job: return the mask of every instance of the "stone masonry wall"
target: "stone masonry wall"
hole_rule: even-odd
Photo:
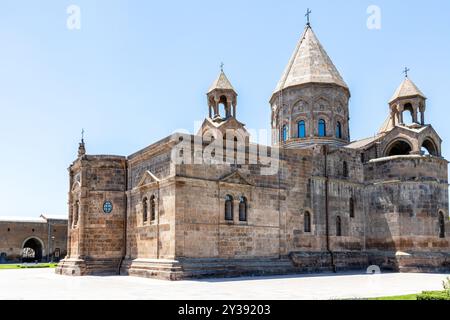
[[[406,251],[425,251],[429,252],[447,250],[450,245],[450,238],[448,232],[450,225],[448,217],[448,191],[446,162],[438,158],[404,156],[372,162],[365,165],[366,176],[372,184],[367,187],[365,192],[367,209],[369,220],[367,226],[367,249]],[[446,218],[446,238],[442,239],[439,236],[439,212],[443,212]]]
[[[125,233],[126,201],[125,191],[126,187],[126,163],[124,157],[104,156],[86,156],[76,161],[71,168],[71,173],[73,185],[69,197],[70,217],[69,221],[70,229],[69,235],[70,241],[70,258],[79,257],[89,259],[119,259],[124,255],[125,241],[124,237]],[[103,210],[104,201],[110,201],[113,206],[112,213],[106,214]],[[75,225],[75,201],[79,201],[79,216]]]
[[[53,225],[50,231],[50,237],[54,235],[55,239],[51,244],[52,248],[49,248],[48,242],[49,228],[47,223],[43,222],[2,221],[0,221],[0,255],[3,253],[6,257],[5,261],[21,261],[23,245],[27,239],[34,238],[43,244],[42,253],[44,260],[50,249],[52,255],[57,247],[60,249],[60,258],[62,258],[66,255],[67,247],[67,226],[63,224]]]

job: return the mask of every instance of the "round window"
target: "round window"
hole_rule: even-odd
[[[113,206],[111,202],[109,201],[105,201],[103,205],[103,210],[105,214],[110,214],[113,210]]]

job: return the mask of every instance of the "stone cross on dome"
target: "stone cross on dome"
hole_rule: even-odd
[[[307,18],[307,26],[310,26],[310,14],[313,12],[308,8],[306,13],[305,15]]]
[[[403,72],[405,74],[405,78],[408,78],[408,72],[411,70],[407,67],[406,66]]]

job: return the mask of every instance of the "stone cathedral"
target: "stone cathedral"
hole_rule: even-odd
[[[350,90],[308,23],[283,74],[270,99],[272,135],[272,146],[251,143],[245,126],[237,117],[237,93],[223,71],[208,91],[205,107],[210,112],[196,135],[174,134],[128,156],[87,155],[83,139],[80,144],[77,158],[70,167],[68,252],[57,268],[56,273],[70,275],[119,274],[175,280],[180,279],[213,276],[230,276],[352,270],[365,270],[370,266],[378,266],[383,270],[406,272],[450,272],[450,231],[448,193],[448,163],[441,155],[441,138],[426,119],[426,97],[407,75],[386,106],[387,118],[375,136],[357,141],[350,141],[349,108]],[[240,157],[243,162],[175,162],[174,155],[195,158],[218,140],[229,140],[229,131],[239,132],[244,143]],[[264,157],[258,155],[260,150],[267,150],[266,156],[277,154],[279,168],[270,174],[261,174],[268,162],[251,163],[251,159]],[[192,141],[192,147],[181,152],[177,149],[181,142]],[[210,153],[216,157],[222,154],[217,148]],[[232,146],[237,154],[237,133]]]

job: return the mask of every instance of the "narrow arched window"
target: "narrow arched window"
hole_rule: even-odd
[[[340,122],[337,122],[336,129],[336,138],[341,139],[342,139],[342,126]]]
[[[287,125],[283,125],[282,130],[282,141],[285,142],[288,140],[288,127]]]
[[[153,194],[150,199],[150,217],[151,221],[155,221],[156,219],[156,204],[155,197]]]
[[[348,165],[346,161],[344,161],[343,164],[343,177],[346,178],[349,176],[348,167]]]
[[[77,200],[74,205],[73,210],[73,226],[74,228],[77,227],[79,218],[79,213],[80,209],[79,208],[79,201]]]
[[[337,216],[336,221],[336,236],[340,237],[342,236],[342,232],[341,217],[339,216]]]
[[[318,131],[319,137],[325,137],[326,135],[326,124],[325,120],[321,119],[320,119],[318,123]]]
[[[350,218],[354,218],[355,216],[354,200],[352,196],[349,201],[349,208],[350,214]]]
[[[311,216],[309,212],[305,212],[304,217],[304,232],[306,233],[310,233],[311,231]]]
[[[298,138],[305,138],[306,136],[306,128],[305,121],[302,120],[298,122]]]
[[[229,221],[233,221],[233,198],[231,195],[227,195],[225,198],[225,220]]]
[[[143,216],[143,223],[146,223],[148,220],[148,199],[145,197],[142,202],[142,206],[143,210],[142,212]]]
[[[239,221],[243,221],[241,222],[247,221],[247,212],[248,206],[246,197],[240,197],[239,208]]]
[[[445,238],[445,217],[443,212],[439,212],[439,237],[441,238]]]

